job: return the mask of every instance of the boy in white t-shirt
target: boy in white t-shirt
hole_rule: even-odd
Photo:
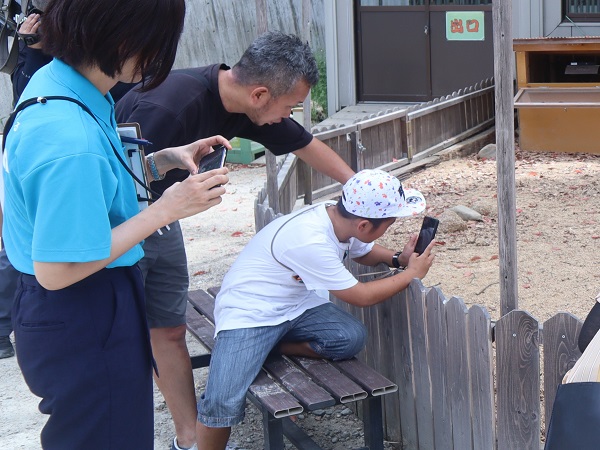
[[[344,184],[342,197],[338,203],[323,203],[277,219],[260,231],[243,250],[226,275],[215,304],[216,342],[212,354],[207,385],[198,406],[197,441],[200,449],[225,449],[231,426],[243,420],[246,392],[270,352],[275,349],[283,354],[325,358],[336,360],[353,357],[363,348],[367,334],[363,323],[328,301],[329,293],[350,304],[363,307],[380,303],[406,288],[412,279],[425,277],[435,257],[431,254],[432,242],[421,255],[414,253],[417,235],[412,235],[401,253],[372,243],[383,235],[396,218],[415,215],[425,210],[425,200],[417,190],[404,190],[396,178],[381,170],[362,170]],[[359,282],[344,266],[346,256],[363,265],[374,266],[383,262],[391,267],[406,267],[404,271],[388,277],[368,282]]]

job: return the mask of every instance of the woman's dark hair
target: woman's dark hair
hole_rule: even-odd
[[[95,66],[111,78],[121,72],[126,61],[132,58],[137,58],[136,69],[141,73],[144,81],[142,91],[149,90],[159,85],[167,76],[173,65],[179,40],[183,27],[185,12],[185,0],[50,0],[44,12],[43,20],[42,43],[44,52],[76,68],[83,66]]]
[[[352,220],[357,219],[368,220],[372,224],[375,229],[377,229],[385,222],[390,219],[390,217],[386,218],[366,218],[357,216],[347,211],[343,204],[341,197],[337,202],[337,209],[341,216],[346,219]]]

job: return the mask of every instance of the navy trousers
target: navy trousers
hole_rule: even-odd
[[[11,311],[12,311],[19,272],[11,264],[8,259],[4,247],[0,251],[0,337],[5,337],[10,335],[12,331]]]
[[[39,410],[50,416],[41,433],[42,448],[50,450],[79,449],[152,449],[154,440],[153,431],[153,404],[152,359],[145,312],[142,276],[138,266],[123,268],[105,269],[69,287],[56,291],[49,291],[41,287],[34,276],[20,274],[13,312],[13,324],[17,346],[17,358],[26,382],[33,393],[41,398]]]

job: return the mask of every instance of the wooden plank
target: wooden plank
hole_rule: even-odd
[[[448,336],[447,358],[448,362],[447,385],[447,392],[451,406],[452,434],[454,448],[464,450],[472,449],[471,432],[470,381],[466,330],[467,310],[462,300],[456,297],[451,297],[445,305]]]
[[[286,417],[302,413],[304,409],[293,396],[276,383],[263,371],[261,371],[249,389],[249,393],[276,418]]]
[[[497,448],[505,450],[539,450],[540,436],[540,405],[539,346],[538,339],[539,329],[538,322],[525,311],[515,310],[502,317],[495,325],[496,354],[497,398]]]
[[[578,346],[578,338],[583,322],[576,317],[569,313],[561,312],[546,321],[543,326],[544,384],[544,403],[545,425],[549,423],[557,388],[567,371],[570,370],[581,355]]]
[[[469,309],[468,318],[468,351],[470,371],[471,405],[471,424],[473,440],[473,448],[477,450],[493,450],[495,445],[495,409],[493,383],[493,364],[491,330],[491,321],[490,316],[486,309],[478,305],[474,305]]]
[[[326,391],[315,383],[301,370],[294,365],[287,359],[280,356],[268,358],[263,366],[273,378],[283,385],[288,391],[294,395],[303,406],[308,410],[312,410],[326,408],[336,404],[335,399]]]
[[[220,286],[215,286],[207,289],[207,292],[215,299],[220,290]]]
[[[301,367],[311,376],[314,381],[329,392],[338,402],[343,403],[352,402],[366,398],[368,394],[359,386],[340,372],[340,371],[323,359],[317,359],[293,356],[289,358]]]
[[[425,303],[427,291],[420,280],[414,279],[409,286],[409,309],[411,328],[411,350],[414,370],[413,377],[414,390],[417,401],[416,406],[417,430],[419,442],[419,448],[435,448],[434,441],[433,418],[431,403],[431,387],[428,363],[428,344],[426,338]]]
[[[518,287],[516,229],[516,205],[514,131],[514,115],[513,94],[514,72],[513,68],[514,60],[512,33],[512,1],[493,2],[492,14],[493,22],[494,69],[496,104],[496,126],[498,197],[498,237],[499,247],[501,316],[518,307]]]
[[[186,322],[188,331],[198,339],[208,350],[212,350],[215,344],[214,337],[214,333],[215,329],[213,325],[207,321],[205,317],[200,314],[189,302],[186,306]]]
[[[199,311],[205,316],[214,324],[214,298],[205,291],[203,290],[188,291],[188,301]]]
[[[399,370],[397,377],[399,401],[400,407],[399,412],[401,428],[402,448],[417,449],[418,447],[417,427],[415,405],[415,397],[413,387],[413,367],[410,340],[410,323],[408,311],[408,289],[405,290],[396,295],[392,300],[394,307],[394,315],[397,319],[398,323],[394,330],[394,345],[392,348],[392,357],[396,362],[396,366]]]
[[[446,378],[448,361],[447,354],[448,343],[445,310],[443,305],[446,300],[440,288],[431,288],[426,298],[427,306],[427,338],[429,349],[429,361],[432,393],[431,404],[433,418],[435,450],[453,450],[452,441],[449,437],[452,433],[451,411],[447,391]]]
[[[377,350],[377,359],[379,363],[377,367],[378,372],[396,385],[396,392],[383,398],[384,418],[385,428],[388,440],[399,442],[401,436],[399,409],[399,400],[397,392],[396,377],[397,370],[394,358],[390,357],[390,352],[394,347],[394,329],[398,326],[393,313],[394,309],[394,299],[390,300],[377,305],[379,326],[379,337]],[[367,346],[371,346],[370,342]]]
[[[394,383],[364,363],[355,358],[352,358],[347,360],[339,361],[333,363],[340,371],[363,388],[372,396],[379,396],[390,393],[397,392],[398,386]]]

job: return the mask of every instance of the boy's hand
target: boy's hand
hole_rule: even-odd
[[[399,263],[403,267],[407,267],[409,263],[409,260],[414,251],[418,237],[418,234],[411,234],[408,241],[405,245],[400,256],[398,258]]]
[[[435,256],[432,252],[432,249],[435,244],[435,240],[433,240],[428,246],[422,254],[418,255],[413,252],[409,258],[408,265],[405,272],[410,271],[414,273],[413,278],[417,278],[421,279],[425,277],[429,270],[434,260]],[[414,244],[413,249],[414,251]],[[416,238],[415,241],[416,244]]]

